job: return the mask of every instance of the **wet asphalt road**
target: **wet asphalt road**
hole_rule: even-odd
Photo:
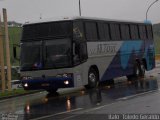
[[[160,113],[160,104],[158,105],[160,97],[159,87],[160,85],[160,67],[150,72],[146,73],[146,78],[142,78],[137,82],[133,83],[127,82],[125,78],[121,78],[116,81],[118,81],[114,86],[110,86],[103,84],[97,89],[87,90],[80,88],[77,90],[71,92],[67,89],[68,93],[64,93],[64,90],[60,90],[57,94],[53,95],[47,94],[47,92],[42,92],[31,95],[24,96],[22,97],[18,97],[7,100],[0,101],[0,111],[1,115],[0,120],[2,117],[2,115],[6,115],[7,113],[11,113],[11,115],[18,115],[19,120],[23,119],[42,120],[50,119],[51,120],[57,119],[70,120],[75,120],[75,119],[79,120],[84,119],[82,120],[98,119],[99,117],[106,118],[105,114],[110,113],[149,113],[153,111],[153,113]]]

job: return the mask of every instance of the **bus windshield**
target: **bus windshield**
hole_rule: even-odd
[[[59,39],[55,40],[52,40],[54,41],[50,40],[46,41],[45,48],[44,65],[45,69],[53,68],[57,68],[68,67],[71,63],[71,44],[69,39]]]
[[[25,71],[28,70],[40,70],[54,68],[60,68],[67,67],[71,65],[71,44],[70,39],[57,39],[53,40],[48,40],[41,42],[43,41],[30,42],[26,42],[22,43],[21,48],[21,70]]]
[[[21,43],[21,69],[24,70],[31,70],[36,68],[37,65],[38,67],[38,61],[40,64],[41,58],[41,52],[42,54],[41,49],[41,42],[24,42],[26,43]]]
[[[51,38],[63,38],[70,37],[72,34],[72,22],[70,21],[63,21],[59,22],[55,22],[41,23],[34,24],[24,25],[23,28],[22,40],[20,41],[25,41],[40,40],[48,38],[50,39]]]

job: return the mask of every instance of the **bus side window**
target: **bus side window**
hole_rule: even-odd
[[[110,26],[111,35],[111,39],[114,40],[121,40],[120,31],[119,24],[111,23],[110,22],[109,28]]]
[[[152,32],[153,34],[152,30],[152,26],[151,25],[147,25],[146,27],[147,31],[147,37],[150,41],[151,40],[153,39],[153,35]]]
[[[85,61],[88,57],[87,56],[87,46],[85,42],[84,42],[80,44],[80,58],[81,62]]]
[[[121,24],[120,26],[121,32],[121,36],[122,40],[130,40],[131,39],[130,35],[129,26],[128,24]]]
[[[83,22],[81,21],[77,21],[73,23],[73,40],[76,41],[82,41],[84,38],[83,26]]]
[[[96,22],[85,22],[85,32],[87,41],[97,41],[98,39],[98,35]]]
[[[83,43],[77,43],[79,44],[75,43],[73,45],[73,52],[74,58],[73,56],[74,64],[79,64],[81,62],[85,61],[87,58],[87,47],[85,42],[81,42]]]
[[[146,29],[144,25],[139,25],[140,38],[143,40],[146,40],[147,36]]]
[[[139,27],[135,24],[131,24],[130,27],[131,39],[134,40],[139,40],[140,38],[138,28]]]
[[[74,57],[73,58],[74,64],[79,64],[80,62],[80,49],[79,44],[75,43],[73,43],[73,55]]]

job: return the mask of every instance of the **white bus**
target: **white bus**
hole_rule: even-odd
[[[99,82],[104,81],[113,81],[113,78],[117,77],[126,76],[130,79],[134,77],[140,76],[144,76],[146,70],[152,70],[155,66],[155,54],[152,28],[152,24],[148,23],[111,20],[91,18],[81,17],[76,17],[72,18],[68,18],[56,20],[43,21],[39,22],[25,24],[23,27],[23,30],[21,42],[21,74],[22,82],[24,89],[28,90],[37,89],[44,89],[50,92],[55,92],[59,88],[63,88],[85,86],[92,88],[97,86]]]

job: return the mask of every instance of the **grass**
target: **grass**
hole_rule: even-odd
[[[21,27],[10,27],[8,28],[9,34],[9,39],[10,45],[9,43],[10,47],[10,53],[11,59],[10,57],[11,61],[11,65],[18,66],[19,65],[19,61],[15,59],[14,60],[13,51],[13,47],[16,46],[17,46],[17,55],[21,54],[20,53],[20,48],[18,47],[20,44],[21,35],[22,29]],[[4,46],[4,61],[6,61],[5,47],[5,43]],[[4,35],[4,32],[3,33]]]
[[[13,65],[18,66],[19,65],[19,61],[14,58],[13,53],[13,47],[16,46],[17,50],[17,54],[19,57],[20,51],[20,47],[18,47],[20,44],[21,35],[22,29],[21,27],[9,27],[9,32],[10,46],[11,61],[12,66]]]
[[[14,89],[11,91],[5,91],[4,93],[0,92],[0,98],[2,98],[12,96],[21,95],[29,93],[32,93],[36,91],[26,91],[23,89]]]
[[[156,55],[155,58],[156,60],[160,60],[160,55]]]
[[[155,46],[155,48],[156,54],[160,54],[160,36],[156,35],[154,37],[155,42],[154,40]]]

